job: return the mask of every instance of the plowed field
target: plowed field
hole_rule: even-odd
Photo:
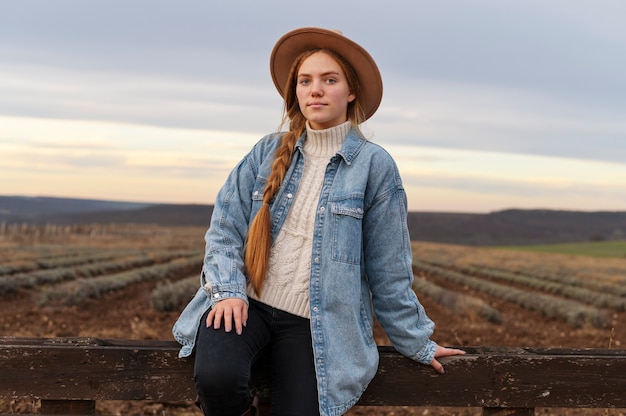
[[[13,284],[0,287],[0,336],[39,337],[86,337],[172,340],[171,327],[181,309],[155,308],[154,289],[194,276],[201,261],[204,229],[194,228],[124,227],[111,226],[5,236],[0,236],[0,283],[12,280]],[[625,312],[619,305],[619,298],[626,299],[624,295],[609,289],[606,293],[618,296],[610,306],[596,305],[584,300],[584,290],[600,291],[602,287],[626,287],[626,259],[596,259],[578,256],[535,254],[512,251],[422,243],[415,243],[416,278],[459,295],[452,304],[426,292],[418,294],[429,315],[437,324],[433,339],[442,345],[467,346],[471,345],[593,348],[622,348],[626,340]],[[510,287],[510,293],[520,294],[525,292],[554,297],[598,312],[602,319],[569,321],[565,317],[551,316],[537,307],[530,307],[517,299],[496,295],[483,288],[483,282]],[[98,402],[98,413],[116,415],[201,415],[191,403]],[[481,409],[435,408],[355,408],[349,415],[479,415]],[[578,298],[519,279],[511,282],[480,270],[498,271],[546,281],[555,281],[564,276],[571,279],[560,286],[583,287],[583,292]],[[105,289],[98,289],[81,298],[68,300],[60,295],[81,280],[95,281],[111,274]],[[0,400],[0,413],[35,413],[38,405],[36,400]],[[625,411],[615,410],[536,409],[538,415],[624,415]],[[475,308],[476,299],[497,312],[499,319],[489,319]],[[445,277],[447,272],[471,277],[475,283],[471,285]],[[146,279],[128,278],[138,267],[151,272]],[[381,329],[376,328],[376,338],[381,345],[389,343]],[[123,275],[129,283],[109,286]],[[177,261],[178,266],[166,270],[160,266]],[[195,256],[198,264],[182,264]],[[59,278],[41,270],[57,270]],[[173,258],[163,257],[167,252],[179,253]],[[581,281],[596,282],[586,286]],[[67,270],[79,270],[73,275]]]

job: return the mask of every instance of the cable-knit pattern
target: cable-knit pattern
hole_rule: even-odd
[[[267,275],[263,285],[260,298],[256,296],[249,286],[247,295],[271,306],[299,316],[309,318],[309,282],[314,224],[317,206],[327,165],[332,157],[338,152],[351,126],[347,122],[332,128],[323,130],[311,130],[307,124],[307,135],[304,146],[304,167],[299,187],[294,197],[293,204],[278,235],[271,248]]]

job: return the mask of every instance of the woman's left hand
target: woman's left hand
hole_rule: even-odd
[[[442,347],[437,345],[435,353],[435,358],[434,357],[430,364],[438,373],[444,374],[444,370],[443,366],[436,358],[457,355],[461,355],[465,354],[465,351],[458,349]]]

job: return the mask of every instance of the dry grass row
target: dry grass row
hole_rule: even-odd
[[[44,288],[35,295],[36,302],[40,305],[75,305],[83,302],[90,298],[96,298],[107,292],[120,289],[142,281],[155,280],[176,279],[201,269],[202,257],[192,256],[187,258],[177,259],[167,263],[138,268],[118,273],[90,279],[79,279]]]
[[[119,257],[112,260],[107,257],[105,262],[97,257],[89,261],[83,260],[80,265],[75,265],[32,271],[4,276],[0,275],[0,294],[10,293],[20,288],[33,288],[41,285],[52,284],[82,278],[89,278],[157,264],[165,263],[177,258],[198,257],[198,252],[190,250],[182,250],[178,251],[168,251],[146,252],[140,254],[130,255],[119,252]]]
[[[536,311],[549,318],[554,318],[566,321],[570,326],[577,328],[589,324],[595,327],[601,327],[607,320],[606,315],[598,309],[581,303],[563,298],[515,288],[508,285],[502,285],[440,267],[432,266],[414,259],[414,267],[421,272],[430,275],[434,275],[456,284],[464,286],[508,302],[515,303],[525,308]]]
[[[159,284],[153,291],[151,295],[151,304],[154,309],[160,312],[181,311],[198,290],[200,283],[199,273],[194,274],[175,282],[167,282]]]
[[[465,316],[478,316],[492,323],[501,324],[503,320],[499,312],[485,302],[476,297],[443,288],[421,277],[415,276],[412,287],[414,291],[420,295],[424,295],[430,298],[454,312],[463,314]]]
[[[530,288],[575,300],[601,308],[610,308],[618,311],[622,311],[626,310],[626,298],[622,297],[626,292],[626,288],[622,287],[613,287],[604,285],[598,288],[603,291],[594,290],[586,287],[582,287],[583,282],[570,280],[571,284],[546,280],[544,278],[481,267],[457,266],[453,266],[453,269],[462,273],[487,279]],[[439,267],[445,267],[439,264],[426,260],[425,263]]]

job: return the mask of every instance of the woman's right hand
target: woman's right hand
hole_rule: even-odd
[[[241,335],[244,326],[246,326],[248,317],[248,305],[244,300],[237,298],[229,298],[220,301],[214,305],[207,316],[206,323],[207,328],[213,326],[214,329],[220,329],[222,321],[224,322],[224,330],[229,333],[234,325],[237,334]]]
[[[442,347],[438,345],[436,346],[435,357],[430,364],[436,371],[442,374],[444,373],[444,369],[442,365],[436,358],[457,355],[462,355],[467,353],[462,350],[458,349]]]

